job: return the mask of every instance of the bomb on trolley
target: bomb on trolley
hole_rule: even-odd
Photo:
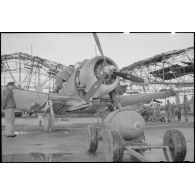
[[[104,148],[103,146],[106,161],[111,162],[121,162],[123,159],[123,155],[126,151],[129,155],[129,161],[135,161],[146,162],[150,161],[143,155],[146,150],[159,149],[163,150],[166,161],[171,162],[184,162],[187,150],[185,137],[181,131],[174,129],[167,130],[164,135],[162,145],[150,145],[145,142],[145,137],[144,133],[145,127],[145,123],[143,118],[140,114],[133,110],[127,107],[122,108],[112,112],[100,122],[97,124],[88,126],[89,145],[88,150],[89,152],[94,153],[96,152],[98,146],[98,142],[103,141]]]

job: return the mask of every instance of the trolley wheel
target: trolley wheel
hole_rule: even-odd
[[[96,128],[93,126],[89,125],[88,127],[89,145],[88,151],[92,153],[96,152],[98,145],[98,132],[97,128]]]
[[[125,148],[122,140],[122,137],[120,136],[118,131],[111,131],[112,140],[111,149],[112,161],[115,162],[121,162],[123,158],[123,153]]]
[[[163,140],[163,144],[164,146],[168,146],[170,151],[173,162],[183,162],[185,158],[187,149],[186,142],[185,138],[182,132],[178,130],[167,130],[164,135]],[[168,157],[167,152],[163,150],[166,160],[168,160]]]

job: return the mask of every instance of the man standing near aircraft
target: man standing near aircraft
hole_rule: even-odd
[[[155,114],[156,118],[160,118],[160,104],[157,104],[155,110]]]
[[[168,99],[167,102],[167,103],[165,107],[165,111],[167,118],[168,122],[172,122],[170,121],[171,113],[171,105]]]
[[[186,122],[188,122],[188,115],[191,110],[190,109],[189,103],[185,103],[184,106],[183,110],[185,121]]]
[[[175,114],[176,108],[175,103],[172,103],[171,108],[171,122],[173,122],[174,121],[175,123]]]
[[[73,72],[74,70],[74,66],[72,65],[67,66],[69,67],[65,67],[62,71],[58,72],[55,76],[55,82],[56,88],[55,86],[54,92],[56,93],[60,92],[58,91],[63,88],[63,82],[66,82]]]
[[[181,121],[181,112],[182,108],[181,105],[177,105],[176,112],[178,119],[178,121]]]
[[[14,82],[9,82],[7,85],[6,89],[3,92],[3,108],[5,115],[5,132],[8,138],[9,137],[14,137],[17,135],[14,135],[15,121],[15,111],[16,105],[13,94],[12,90],[14,86]]]

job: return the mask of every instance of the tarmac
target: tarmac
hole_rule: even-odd
[[[50,132],[44,132],[43,126],[39,126],[39,122],[37,118],[16,118],[16,127],[15,134],[18,135],[14,138],[9,138],[5,136],[4,125],[4,120],[2,117],[2,161],[5,162],[105,162],[104,147],[103,141],[99,141],[97,150],[94,154],[88,153],[88,124],[97,124],[98,120],[97,118],[69,118],[57,119],[55,122],[55,128]],[[162,145],[163,140],[163,136],[166,130],[171,129],[177,129],[183,132],[187,145],[187,153],[185,161],[190,162],[194,162],[194,116],[191,116],[188,123],[176,121],[177,122],[170,123],[152,122],[146,123],[145,136],[147,144],[152,145]],[[162,150],[154,149],[153,150],[145,152],[144,156],[149,160],[153,162],[162,162],[166,161]],[[130,162],[129,155],[125,150],[123,158],[123,162]]]

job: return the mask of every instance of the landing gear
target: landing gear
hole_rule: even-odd
[[[183,162],[185,158],[187,149],[186,142],[185,138],[182,132],[178,130],[167,130],[164,135],[163,140],[163,146],[168,146],[171,156],[173,162]],[[164,150],[163,149],[166,160],[170,160],[169,159],[168,153]]]
[[[123,158],[123,154],[125,147],[122,140],[122,137],[120,136],[118,131],[111,131],[111,146],[110,144],[111,150],[111,154],[112,162],[121,162]]]
[[[98,130],[95,126],[89,125],[88,128],[88,134],[89,144],[88,151],[92,153],[96,152],[98,145]]]
[[[49,122],[49,117],[50,119],[49,114],[46,113],[44,116],[44,131],[49,131],[49,125],[50,127]]]
[[[104,135],[103,141],[104,143],[104,152],[106,161],[111,162],[121,162],[123,158],[124,145],[122,139],[122,137],[120,136],[118,131],[114,131],[112,130],[108,132],[107,132],[106,136],[104,132],[105,137]],[[88,126],[88,135],[89,141],[88,152],[95,153],[97,149],[98,145],[98,140],[102,140],[100,134],[99,136],[100,127],[90,126],[92,125]],[[103,131],[106,131],[107,130],[103,129],[101,130]]]

